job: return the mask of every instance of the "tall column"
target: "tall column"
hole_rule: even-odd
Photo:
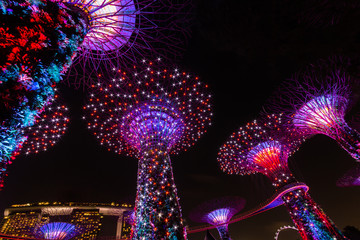
[[[217,229],[219,233],[221,240],[231,240],[228,230],[228,225],[226,224],[227,225],[222,225],[217,227]]]
[[[178,200],[176,187],[174,181],[170,157],[165,150],[156,149],[155,147],[148,147],[152,149],[142,151],[139,161],[136,206],[135,205],[136,217],[132,240],[160,240],[164,239],[177,240],[186,239],[186,233],[182,218],[180,206]]]
[[[309,194],[302,189],[298,189],[288,193],[283,196],[283,200],[290,214],[293,221],[297,227],[301,236],[305,240],[342,240],[346,239],[341,232],[328,217],[324,212],[312,199]]]

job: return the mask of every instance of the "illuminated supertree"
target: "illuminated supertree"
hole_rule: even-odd
[[[190,3],[165,0],[157,1],[151,0],[6,0],[0,2],[0,50],[2,54],[0,58],[0,160],[8,159],[16,148],[24,139],[21,133],[21,129],[32,125],[36,117],[54,94],[53,88],[60,80],[62,75],[67,72],[76,83],[75,76],[80,76],[82,80],[95,71],[103,70],[103,74],[108,72],[107,65],[111,67],[127,60],[134,60],[137,56],[141,56],[155,52],[165,55],[177,54],[184,39],[175,36],[188,26],[187,22],[188,16],[185,9]],[[73,74],[67,71],[79,48],[78,57],[75,62],[77,68]],[[179,21],[178,16],[184,17]]]
[[[84,228],[79,225],[73,223],[72,218],[72,209],[67,207],[61,207],[57,208],[53,207],[44,207],[41,213],[41,217],[38,219],[39,221],[33,230],[33,233],[36,238],[43,239],[62,240],[66,240],[71,239],[78,235],[82,234],[84,232]]]
[[[139,159],[137,185],[137,193],[135,210],[136,216],[132,239],[185,239],[186,235],[179,204],[169,155],[185,150],[192,145],[206,132],[206,128],[210,125],[211,114],[210,96],[207,92],[207,85],[199,81],[197,77],[192,77],[188,74],[171,67],[162,67],[159,59],[153,63],[144,61],[131,72],[125,72],[120,69],[114,71],[114,76],[112,81],[104,85],[100,84],[93,86],[93,92],[88,105],[84,108],[87,112],[88,128],[92,130],[102,145],[118,153],[136,157]]]
[[[245,204],[245,199],[240,197],[223,197],[221,198],[215,199],[204,203],[196,207],[189,216],[191,220],[198,222],[205,222],[212,225],[216,226],[217,229],[222,240],[231,240],[228,230],[228,223],[232,217],[244,208]]]
[[[294,178],[288,166],[288,157],[297,150],[298,146],[304,141],[299,131],[287,127],[284,123],[281,115],[269,115],[260,120],[251,122],[240,128],[238,132],[234,132],[229,139],[220,149],[218,160],[223,171],[229,174],[236,174],[245,175],[257,173],[261,173],[267,176],[272,182],[277,191],[281,192],[290,188],[294,189],[281,196],[288,210],[293,221],[297,227],[303,239],[321,240],[336,239],[346,239],[322,210],[312,199],[302,186]]]
[[[64,222],[53,222],[45,224],[44,225],[40,227],[36,235],[37,235],[38,238],[43,239],[64,240],[66,240],[70,239],[76,235],[77,234],[76,230],[75,232],[76,226],[72,224]]]
[[[324,134],[337,141],[339,145],[349,153],[356,161],[360,161],[360,134],[354,129],[349,126],[345,120],[345,115],[350,107],[350,95],[353,76],[348,73],[346,63],[341,60],[335,58],[324,61],[320,61],[316,64],[310,66],[303,71],[297,74],[293,79],[286,82],[280,90],[281,92],[276,94],[277,96],[270,102],[269,112],[281,112],[285,113],[284,117],[288,120],[289,126],[303,132],[304,137],[310,137],[316,134]]]
[[[360,186],[360,163],[357,163],[357,164],[354,168],[350,169],[347,173],[336,182],[336,185],[340,187],[341,187]]]

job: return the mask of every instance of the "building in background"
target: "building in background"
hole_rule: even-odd
[[[56,221],[67,221],[82,228],[82,234],[73,238],[76,239],[90,240],[108,237],[115,239],[125,239],[130,237],[131,226],[129,222],[124,220],[133,210],[133,206],[128,204],[123,204],[111,203],[107,204],[101,203],[81,203],[41,202],[37,203],[17,204],[5,209],[4,218],[0,226],[1,233],[9,235],[25,237],[34,237],[34,233],[37,227],[43,225],[56,219]]]

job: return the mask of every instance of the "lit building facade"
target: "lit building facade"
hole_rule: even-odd
[[[53,203],[45,202],[39,203],[32,203],[12,205],[10,208],[5,209],[4,218],[0,226],[0,230],[2,234],[23,237],[35,237],[36,228],[50,222],[54,219],[69,222],[81,228],[81,233],[71,239],[82,240],[94,240],[100,237],[110,237],[118,239],[125,239],[130,237],[131,229],[131,223],[125,220],[133,210],[133,206],[128,204],[120,204],[112,203],[108,204],[98,203],[65,203],[55,202]]]

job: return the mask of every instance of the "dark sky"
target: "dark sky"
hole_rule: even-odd
[[[299,16],[314,16],[326,20],[334,12],[333,8],[322,8],[322,15],[310,15],[306,4],[297,6],[286,0],[271,1],[237,0],[199,0],[196,5],[193,32],[184,56],[179,65],[199,76],[205,82],[209,83],[212,90],[214,110],[213,125],[198,143],[188,151],[172,157],[174,175],[184,216],[190,226],[197,225],[188,219],[188,214],[197,204],[210,199],[227,195],[238,195],[247,199],[246,211],[251,209],[273,194],[273,189],[270,183],[264,176],[258,175],[244,177],[227,175],[221,172],[216,160],[218,150],[231,133],[244,124],[256,118],[266,101],[279,84],[305,65],[319,59],[338,54],[355,56],[360,50],[360,14],[345,7],[336,7],[336,13],[340,20],[333,26],[321,27],[298,21]],[[9,176],[6,180],[4,190],[0,192],[0,211],[12,204],[43,201],[117,202],[132,202],[136,194],[137,161],[108,151],[100,146],[87,130],[85,124],[81,119],[81,108],[85,101],[84,92],[63,87],[65,100],[69,106],[71,114],[70,125],[67,133],[57,145],[46,152],[26,157],[19,156],[9,168]],[[348,225],[360,228],[360,211],[358,205],[360,201],[360,188],[340,188],[335,186],[335,181],[354,165],[354,160],[331,139],[324,136],[316,136],[306,142],[290,160],[290,165],[298,180],[306,182],[310,187],[310,194],[340,229]],[[230,225],[229,229],[233,239],[256,240],[273,239],[275,232],[281,225],[293,224],[286,210],[283,206],[252,218]],[[203,240],[204,233],[189,235],[190,240]],[[283,235],[281,239],[295,239],[295,234],[289,231],[289,236]],[[352,113],[360,112],[358,103]]]

